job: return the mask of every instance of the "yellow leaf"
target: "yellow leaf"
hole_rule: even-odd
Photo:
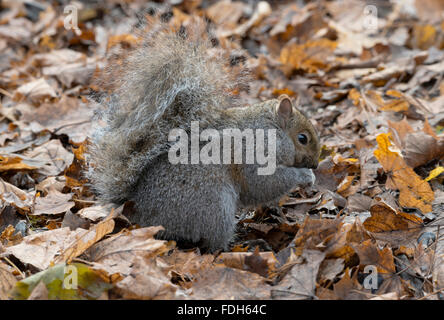
[[[280,56],[280,60],[285,66],[285,72],[289,74],[293,71],[301,69],[310,73],[315,73],[319,70],[329,70],[331,66],[327,61],[328,58],[332,56],[333,52],[337,46],[337,42],[322,38],[315,40],[311,40],[303,44],[292,43],[285,46],[281,51]]]
[[[141,39],[134,36],[130,34],[123,34],[119,35],[111,36],[108,41],[107,47],[108,49],[118,44],[123,43],[124,43],[130,46],[134,46],[140,43]]]
[[[425,50],[427,49],[435,43],[436,34],[436,30],[434,26],[430,25],[415,25],[414,29],[413,30],[413,34],[415,39],[416,45],[419,49]]]
[[[437,177],[442,173],[444,172],[444,167],[438,166],[438,167],[432,170],[429,175],[425,180],[425,181],[429,181]]]
[[[273,89],[273,95],[275,96],[279,96],[283,94],[285,94],[289,96],[294,96],[295,94],[296,93],[292,90],[287,88],[279,89],[275,88],[277,89]]]
[[[0,156],[0,172],[11,170],[28,170],[35,169],[35,167],[26,164],[21,161],[23,160],[19,157],[6,157]]]
[[[402,93],[396,90],[387,90],[386,93],[388,95],[396,98],[400,98],[403,97]]]
[[[393,100],[391,101],[386,103],[384,106],[380,107],[380,110],[383,111],[405,112],[409,110],[409,108],[410,104],[406,101],[402,100]]]
[[[352,88],[349,92],[348,97],[348,99],[352,100],[354,105],[357,106],[361,105],[360,104],[360,101],[362,101],[362,97],[360,93],[356,88]]]

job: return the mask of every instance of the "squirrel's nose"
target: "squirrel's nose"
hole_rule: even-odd
[[[311,169],[316,169],[318,167],[318,163],[317,159],[315,160],[312,159],[309,163],[309,166],[307,166]]]

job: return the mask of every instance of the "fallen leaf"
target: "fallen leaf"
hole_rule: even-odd
[[[332,281],[343,271],[344,267],[344,259],[326,259],[321,263],[318,276],[319,281],[321,282],[328,281],[326,280]]]
[[[181,251],[176,248],[173,252],[163,256],[159,258],[161,259],[170,266],[171,271],[179,277],[182,281],[181,286],[185,286],[187,288],[191,287],[191,286],[195,276],[202,272],[208,272],[216,265],[212,262],[214,261],[214,256],[210,254],[206,254],[202,255],[197,252],[197,250],[186,252]],[[190,283],[186,283],[186,281],[190,281]]]
[[[427,164],[429,161],[437,159],[438,160],[444,157],[444,140],[437,141],[434,137],[429,135],[422,132],[409,133],[405,138],[405,146],[404,151],[405,155],[404,157],[405,161],[410,167],[415,168],[422,165]]]
[[[6,300],[9,298],[8,295],[10,291],[14,286],[17,281],[15,277],[12,273],[12,268],[9,266],[0,261],[0,300]]]
[[[117,234],[94,245],[88,250],[88,254],[91,258],[91,260],[100,264],[107,267],[106,271],[110,274],[117,273],[121,273],[128,276],[131,272],[130,264],[125,267],[126,264],[119,265],[116,261],[131,261],[133,256],[139,255],[147,259],[161,254],[169,250],[169,246],[166,241],[158,240],[153,238],[156,233],[163,229],[162,227],[148,227],[146,228],[136,229],[131,231],[125,230]]]
[[[115,288],[112,292],[123,299],[138,299],[151,300],[155,299],[159,300],[176,299],[181,296],[183,298],[187,297],[183,292],[180,296],[179,291],[177,286],[171,283],[170,279],[166,276],[161,268],[152,261],[144,259],[142,256],[137,256],[132,259],[132,268],[134,271],[128,276],[116,283]]]
[[[327,39],[321,39],[317,40],[311,40],[303,44],[298,44],[294,43],[286,45],[282,50],[280,54],[280,60],[285,66],[284,71],[285,69],[286,74],[291,74],[292,72],[300,69],[309,73],[315,73],[319,70],[323,70],[327,71],[331,68],[331,64],[329,63],[327,58],[332,55],[333,50],[336,48],[336,43]]]
[[[434,199],[434,195],[428,183],[424,181],[406,164],[404,160],[398,152],[390,151],[391,143],[389,139],[390,134],[379,134],[376,139],[379,147],[374,152],[375,156],[381,164],[388,176],[386,186],[392,189],[398,189],[400,192],[399,201],[402,206],[417,208],[424,213],[430,212],[432,210],[431,203]]]
[[[22,241],[18,244],[5,248],[5,254],[12,255],[25,264],[30,264],[39,270],[43,270],[49,267],[56,256],[65,248],[75,240],[77,236],[82,234],[87,230],[79,229],[72,231],[68,228],[61,228],[34,234],[24,237]]]
[[[423,221],[415,215],[401,212],[398,212],[387,204],[383,202],[379,202],[371,206],[370,211],[372,216],[365,220],[363,224],[366,229],[371,232],[384,232],[402,230],[409,230],[419,228],[422,226]]]
[[[52,98],[56,98],[57,94],[53,87],[49,85],[47,81],[43,78],[29,82],[21,86],[15,91],[14,98],[17,100],[24,98],[29,99],[32,103],[37,103],[45,99]]]
[[[3,203],[3,206],[10,205],[24,211],[30,211],[33,204],[34,194],[26,192],[9,183],[4,181],[0,177],[0,199]]]
[[[22,162],[22,159],[19,157],[8,157],[0,156],[0,172],[12,170],[31,170],[37,168],[35,167]]]
[[[10,294],[13,299],[18,300],[27,299],[35,293],[34,290],[43,284],[47,291],[47,299],[54,300],[75,300],[98,299],[105,292],[112,287],[100,273],[84,264],[76,263],[69,265],[62,263],[42,271],[16,283],[14,288]]]
[[[98,205],[100,206],[95,206],[84,208],[78,211],[77,214],[78,215],[84,218],[88,219],[92,221],[96,221],[100,219],[104,218],[110,214],[111,210],[110,206],[104,205]]]
[[[64,247],[59,256],[55,259],[55,263],[65,262],[67,263],[71,263],[72,259],[79,256],[89,248],[100,240],[106,235],[112,232],[114,228],[115,224],[113,218],[115,217],[115,213],[112,211],[110,215],[102,221],[97,224],[93,225],[88,231],[82,230],[70,244]]]
[[[72,163],[74,156],[73,154],[65,149],[59,139],[53,139],[34,149],[29,151],[25,152],[25,156],[41,162],[46,163],[37,170],[41,174],[49,176],[56,176],[62,172]]]
[[[76,204],[72,201],[70,201],[72,198],[72,194],[65,194],[53,189],[49,191],[48,196],[42,197],[37,197],[35,201],[35,205],[34,210],[32,214],[34,215],[49,214],[58,214],[63,213],[67,211],[72,208]]]
[[[444,171],[444,167],[438,166],[430,172],[429,176],[425,179],[425,181],[429,181],[436,178],[441,175]]]
[[[289,272],[278,285],[274,286],[271,291],[271,295],[272,299],[286,300],[301,299],[311,299],[315,296],[316,282],[317,277],[320,266],[325,257],[325,253],[315,250],[306,250],[302,254],[303,262],[294,265]]]
[[[223,264],[227,267],[234,268],[247,271],[254,272],[264,277],[268,277],[271,272],[274,271],[277,260],[272,252],[263,252],[255,251],[254,253],[248,252],[228,252],[222,253],[216,258],[216,263]]]
[[[270,299],[270,286],[266,284],[266,279],[255,273],[224,267],[215,267],[212,271],[207,273],[203,272],[198,276],[197,276],[192,289],[191,299],[202,300],[200,299],[221,300],[231,300]]]

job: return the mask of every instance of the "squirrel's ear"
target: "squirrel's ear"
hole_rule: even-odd
[[[290,99],[287,95],[281,95],[278,99],[278,103],[276,107],[276,113],[281,122],[281,126],[285,127],[286,122],[289,120],[293,113],[293,106]]]

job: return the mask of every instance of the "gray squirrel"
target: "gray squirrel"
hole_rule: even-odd
[[[166,229],[160,233],[160,238],[198,242],[211,250],[226,249],[234,235],[236,220],[235,216],[238,209],[273,203],[297,186],[305,187],[314,184],[314,176],[310,168],[317,168],[320,151],[319,138],[313,126],[306,116],[293,106],[291,100],[286,95],[247,107],[237,106],[232,93],[240,84],[233,74],[227,70],[224,57],[213,50],[211,41],[192,29],[187,33],[175,33],[163,28],[154,34],[147,35],[143,43],[129,55],[120,73],[113,80],[114,91],[100,102],[105,108],[102,116],[103,126],[96,130],[92,138],[88,153],[91,165],[87,175],[93,190],[102,202],[119,205],[127,201],[133,201],[135,211],[130,220],[142,226],[161,225]],[[220,132],[228,128],[264,130],[264,137],[272,128],[275,133],[275,170],[273,174],[259,175],[257,169],[264,166],[257,163],[213,163],[207,164],[171,163],[169,156],[173,143],[169,137],[172,129],[180,129],[190,134],[193,121],[198,121],[200,130],[213,129]],[[243,151],[253,146],[243,145]],[[206,144],[200,140],[199,147]]]

